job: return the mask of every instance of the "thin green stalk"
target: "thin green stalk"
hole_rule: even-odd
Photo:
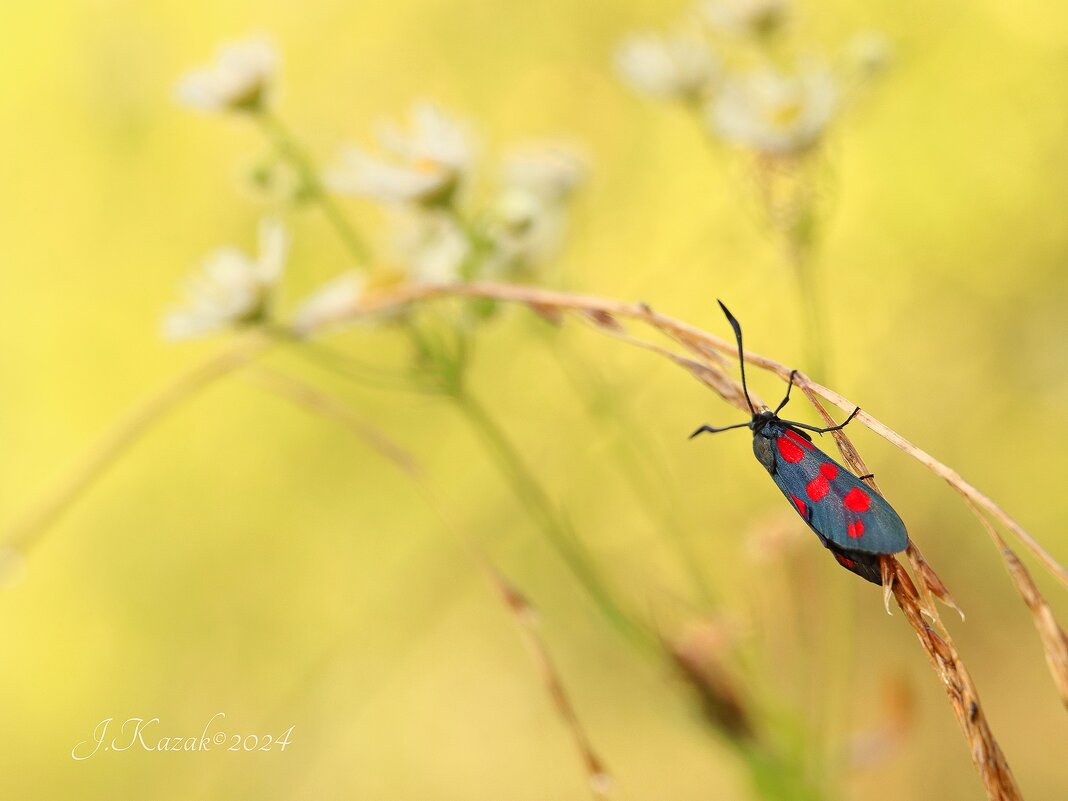
[[[560,516],[550,499],[505,433],[483,406],[464,388],[462,379],[466,355],[445,357],[450,347],[465,355],[469,345],[441,341],[413,324],[406,329],[412,337],[415,347],[438,365],[440,372],[433,380],[437,394],[452,399],[497,463],[536,524],[542,531],[585,590],[612,624],[633,643],[647,651],[655,649],[655,641],[648,631],[628,616],[618,603],[593,564],[591,557],[568,522]],[[336,358],[323,365],[343,376],[355,380],[361,379],[343,367],[344,356],[336,353]],[[295,340],[297,344],[307,345],[307,341]]]
[[[568,522],[561,517],[546,493],[504,432],[482,405],[469,392],[458,392],[452,395],[459,409],[495,459],[517,495],[546,537],[608,620],[631,642],[647,651],[655,650],[656,642],[644,627],[634,621],[620,606],[595,567],[589,554]]]
[[[824,332],[824,319],[822,289],[820,284],[817,265],[812,257],[812,244],[806,238],[812,234],[794,230],[787,233],[787,256],[796,279],[805,321],[805,373],[823,384],[829,383],[830,344]]]
[[[577,395],[584,400],[589,418],[599,423],[605,422],[605,417],[615,421],[622,432],[622,436],[613,436],[612,441],[617,457],[616,463],[631,488],[633,493],[652,519],[662,521],[661,530],[667,534],[676,553],[676,557],[689,577],[698,597],[707,608],[715,605],[714,596],[698,558],[675,511],[677,505],[673,496],[671,482],[665,479],[667,471],[653,464],[655,449],[642,435],[640,427],[631,423],[622,407],[611,393],[605,391],[605,382],[592,365],[583,363],[576,368],[560,349],[553,347],[553,352],[556,356],[564,374]],[[602,407],[596,406],[600,398],[607,399]]]
[[[827,801],[828,795],[819,788],[808,783],[800,770],[778,755],[759,744],[741,744],[739,749],[745,759],[753,786],[758,795],[765,801]]]
[[[808,632],[817,646],[810,651],[810,672],[812,676],[808,689],[816,703],[810,705],[810,726],[815,735],[815,745],[810,749],[811,767],[822,775],[826,775],[835,740],[832,726],[846,712],[839,700],[847,694],[851,668],[853,631],[854,621],[849,604],[828,589],[827,605],[829,618]],[[806,320],[805,328],[806,360],[812,377],[823,383],[830,383],[830,342],[824,331],[823,295],[816,262],[813,258],[815,232],[810,210],[802,215],[807,224],[797,226],[788,233],[788,254],[797,277],[799,293]]]
[[[302,148],[295,137],[276,115],[264,109],[257,112],[256,116],[267,136],[272,142],[280,156],[296,170],[303,190],[313,201],[317,203],[345,246],[353,260],[359,265],[366,266],[370,260],[370,250],[362,237],[348,220],[331,194],[326,190],[315,164]]]

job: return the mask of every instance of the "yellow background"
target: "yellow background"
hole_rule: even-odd
[[[584,799],[583,773],[510,618],[410,484],[347,434],[237,379],[215,386],[154,429],[30,553],[22,581],[0,594],[0,794],[10,799]],[[729,300],[755,351],[804,368],[793,283],[744,199],[745,186],[683,114],[634,96],[611,72],[613,47],[631,29],[669,24],[672,12],[659,2],[426,0],[209,3],[85,1],[5,4],[0,82],[0,520],[13,521],[131,404],[220,347],[219,341],[170,346],[158,338],[158,318],[201,255],[224,242],[250,247],[263,206],[240,187],[240,176],[266,149],[250,126],[177,108],[172,85],[184,70],[208,59],[219,41],[258,31],[271,36],[284,57],[277,108],[321,160],[347,138],[366,140],[373,120],[424,96],[474,120],[488,158],[514,139],[563,135],[583,144],[593,165],[560,269],[564,286],[649,304],[723,334],[713,298]],[[833,48],[859,28],[885,31],[897,49],[893,70],[837,130],[830,153],[833,213],[823,250],[836,388],[997,498],[1063,562],[1068,561],[1068,494],[1063,491],[1067,381],[1068,9],[1050,0],[878,3],[810,2],[802,13],[807,37]],[[874,768],[841,771],[851,798],[980,798],[982,792],[940,687],[900,615],[887,618],[877,590],[835,567],[809,537],[789,557],[802,583],[786,585],[784,567],[746,561],[745,531],[783,503],[751,456],[745,432],[689,444],[684,437],[698,422],[734,423],[740,415],[668,363],[573,326],[553,336],[516,311],[485,331],[472,381],[637,608],[674,620],[686,609],[685,575],[621,475],[612,423],[597,423],[562,373],[554,348],[594,363],[676,489],[686,530],[728,610],[771,609],[755,620],[771,684],[790,697],[804,664],[795,621],[817,628],[849,606],[858,630],[851,686],[837,688],[849,730],[877,724],[882,679],[904,675],[918,698],[917,720],[901,750]],[[334,389],[419,457],[453,522],[481,540],[542,611],[543,631],[622,799],[745,797],[744,777],[729,751],[703,730],[668,670],[636,658],[595,614],[453,411],[435,400],[353,388],[284,355],[274,361]],[[1031,801],[1068,796],[1068,722],[1046,671],[1037,637],[986,536],[948,487],[880,439],[859,430],[853,437],[916,539],[969,615],[949,623],[1024,793]],[[219,710],[232,733],[277,733],[296,724],[286,754],[103,754],[75,763],[69,752],[102,718],[160,717],[159,735],[192,736]],[[296,237],[286,292],[289,300],[349,265],[324,221],[312,209],[288,216]],[[399,363],[404,351],[381,334],[344,337],[361,356]],[[1039,577],[1062,621],[1068,620],[1065,589]],[[346,206],[366,232],[382,219],[364,203]],[[762,396],[777,397],[780,384],[757,377]]]

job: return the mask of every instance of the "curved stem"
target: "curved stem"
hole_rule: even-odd
[[[590,419],[604,424],[603,410],[624,430],[622,436],[612,436],[619,466],[634,496],[645,509],[652,519],[665,521],[662,530],[668,535],[678,561],[687,574],[700,601],[707,609],[715,606],[715,598],[697,554],[687,537],[686,532],[677,512],[678,504],[673,482],[668,479],[666,467],[657,464],[656,451],[638,425],[632,423],[623,407],[605,387],[605,381],[592,365],[580,360],[573,354],[569,354],[573,362],[555,346],[553,351],[563,372],[576,394],[583,398]],[[605,398],[604,403],[598,404],[598,398]],[[588,392],[592,388],[593,398]]]
[[[587,550],[567,521],[561,517],[548,496],[505,433],[481,404],[468,391],[452,395],[459,409],[495,459],[514,491],[551,544],[608,620],[630,641],[644,650],[655,649],[655,641],[644,627],[634,621],[620,606],[596,569]]]
[[[302,187],[318,205],[356,263],[365,267],[370,260],[370,250],[363,238],[348,220],[332,195],[327,191],[311,158],[307,155],[294,136],[277,116],[263,109],[256,115],[267,136],[272,142],[280,155],[297,171]]]
[[[793,248],[794,252],[792,258],[805,318],[805,357],[809,374],[816,376],[820,381],[831,382],[828,365],[831,361],[830,350],[831,344],[824,331],[821,294],[817,272],[818,266],[799,248]]]
[[[626,338],[629,343],[656,352],[699,377],[742,411],[747,411],[740,390],[711,358],[720,353],[730,359],[737,358],[736,344],[675,318],[659,313],[643,303],[634,303],[592,295],[565,292],[515,284],[481,281],[462,284],[411,284],[365,298],[361,306],[353,311],[353,319],[359,319],[368,314],[402,309],[422,301],[446,297],[482,297],[528,305],[540,311],[577,312],[590,319],[615,318],[628,319],[643,323],[675,340],[703,360],[698,362],[641,340]],[[1013,533],[1064,586],[1068,587],[1068,571],[1017,521],[993,500],[963,479],[961,475],[862,409],[855,417],[855,423],[866,427],[917,461],[989,513]],[[798,373],[794,384],[808,394],[819,396],[847,413],[853,412],[859,405],[826,386],[815,382],[802,373]],[[748,350],[743,353],[745,362],[788,381],[792,368]],[[601,326],[597,329],[610,336],[620,336],[612,327]]]
[[[270,346],[271,341],[258,332],[252,338],[220,353],[181,376],[135,408],[86,452],[79,463],[42,499],[19,521],[10,529],[4,539],[6,546],[25,552],[90,488],[95,481],[150,429],[168,414],[189,400],[211,383],[229,374],[246,364]]]

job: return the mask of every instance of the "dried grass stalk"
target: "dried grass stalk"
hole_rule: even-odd
[[[1011,771],[986,719],[973,681],[951,640],[944,631],[940,634],[924,619],[921,600],[912,579],[897,559],[887,558],[883,562],[892,564],[895,574],[892,586],[895,599],[915,632],[922,647],[943,684],[955,716],[969,746],[970,754],[990,799],[994,801],[1014,801],[1022,798]]]
[[[661,644],[682,677],[697,693],[705,719],[730,740],[736,743],[746,743],[756,738],[750,701],[745,696],[727,666],[725,658],[731,636],[722,624],[704,622],[691,626],[680,635],[670,639],[662,637]]]
[[[570,699],[557,669],[540,634],[537,612],[525,597],[495,569],[487,563],[486,572],[493,588],[514,616],[519,625],[549,695],[560,717],[571,733],[575,745],[582,759],[593,797],[598,800],[610,798],[612,781],[604,763],[595,751]]]
[[[1036,628],[1040,637],[1048,667],[1063,703],[1068,709],[1068,637],[1055,619],[1050,607],[1038,589],[1029,572],[1016,555],[1006,544],[995,528],[970,499],[964,498],[979,519],[1001,552],[1011,579],[1031,613]]]
[[[362,439],[409,477],[459,545],[480,565],[494,590],[518,622],[537,665],[540,674],[555,708],[570,732],[587,774],[591,792],[595,801],[606,801],[610,798],[611,778],[603,762],[594,749],[567,693],[562,680],[540,635],[536,611],[523,595],[495,569],[489,559],[478,546],[460,534],[448,521],[427,484],[415,459],[401,447],[357,416],[347,404],[324,392],[278,372],[261,369],[252,375],[265,388],[315,414],[334,420]]]
[[[655,312],[647,304],[631,304],[607,299],[506,284],[474,283],[457,285],[408,286],[363,301],[353,315],[399,307],[424,299],[443,296],[485,297],[535,306],[542,315],[549,308],[576,312],[593,323],[597,329],[672,360],[744,412],[748,408],[738,385],[723,369],[723,360],[711,358],[712,354],[734,355],[736,344],[711,335],[685,323]],[[985,717],[975,686],[952,640],[940,620],[933,599],[937,598],[960,611],[944,584],[914,545],[906,553],[920,580],[919,588],[899,561],[890,555],[882,558],[884,592],[895,599],[942,682],[989,798],[1004,801],[1022,798],[1011,771]],[[962,479],[960,475],[863,411],[854,419],[883,437],[948,482],[971,503],[988,511],[1010,529],[1056,577],[1068,586],[1068,572],[997,504]],[[798,374],[794,380],[827,422],[833,420],[820,401],[825,400],[848,412],[856,406],[839,394]],[[620,319],[631,319],[647,324],[689,350],[697,359],[690,359],[661,346],[631,336],[621,324]],[[846,434],[840,431],[833,434],[844,459],[859,476],[869,472]],[[789,380],[790,369],[776,362],[748,351],[744,353],[745,362]],[[1064,634],[1057,628],[1059,636],[1047,650],[1061,663]],[[1035,616],[1048,617],[1048,606],[1040,602]],[[1036,595],[1020,590],[1030,605]],[[1013,560],[1005,556],[1014,577]],[[878,492],[874,479],[866,480]]]
[[[419,467],[413,455],[379,429],[359,416],[346,404],[281,372],[264,367],[258,367],[249,372],[249,378],[263,388],[311,411],[337,420],[364,442],[369,447],[410,477],[420,475]]]
[[[182,375],[135,407],[86,452],[81,459],[50,492],[39,501],[5,533],[4,546],[26,553],[36,543],[40,534],[46,530],[145,433],[168,414],[211,384],[243,367],[264,352],[274,342],[257,331],[228,349],[216,355]]]
[[[570,293],[520,285],[488,282],[473,282],[464,284],[434,284],[406,285],[365,298],[351,312],[353,317],[392,310],[425,299],[448,296],[479,297],[520,303],[536,308],[542,315],[550,308],[578,313],[587,319],[596,321],[599,329],[619,334],[620,320],[636,320],[655,329],[709,362],[712,352],[732,358],[736,353],[736,345],[684,322],[656,312],[646,303],[630,303],[596,296]],[[991,499],[966,481],[957,473],[867,413],[862,410],[854,420],[887,440],[929,469],[990,514],[1009,530],[1068,588],[1068,571],[1055,559],[1014,519]],[[857,406],[840,394],[800,374],[794,384],[850,413]],[[780,363],[747,350],[744,355],[747,363],[788,380],[790,369]],[[700,366],[715,375],[718,365],[705,362]],[[703,380],[715,389],[716,378],[706,375]],[[725,399],[744,410],[737,398],[725,395]]]

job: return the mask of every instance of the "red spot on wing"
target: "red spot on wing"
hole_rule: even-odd
[[[868,510],[870,506],[870,498],[867,493],[857,487],[853,487],[844,497],[843,502],[846,508],[852,511],[859,512],[864,512]]]
[[[790,495],[792,501],[793,501],[802,517],[805,517],[807,513],[807,509],[804,501],[799,498],[795,495]]]
[[[852,560],[840,554],[834,554],[838,562],[845,567],[849,568],[853,568],[856,563]]]
[[[837,475],[839,471],[836,465],[827,461],[820,466],[820,475],[829,481],[834,479]]]
[[[791,463],[798,463],[804,456],[804,451],[785,436],[781,436],[777,438],[776,443],[780,454],[785,461]]]
[[[810,481],[806,487],[806,491],[809,497],[814,501],[818,501],[825,497],[829,491],[829,484],[826,478],[821,475]]]
[[[863,536],[864,532],[864,523],[860,520],[850,522],[847,526],[847,535],[853,538],[859,538]]]
[[[787,429],[784,434],[798,445],[809,450],[814,450],[815,446],[808,440],[803,437],[793,430]]]
[[[808,440],[791,430],[787,429],[783,434],[777,438],[776,443],[782,458],[789,463],[796,463],[801,461],[804,457],[804,449],[815,450],[814,446]]]

